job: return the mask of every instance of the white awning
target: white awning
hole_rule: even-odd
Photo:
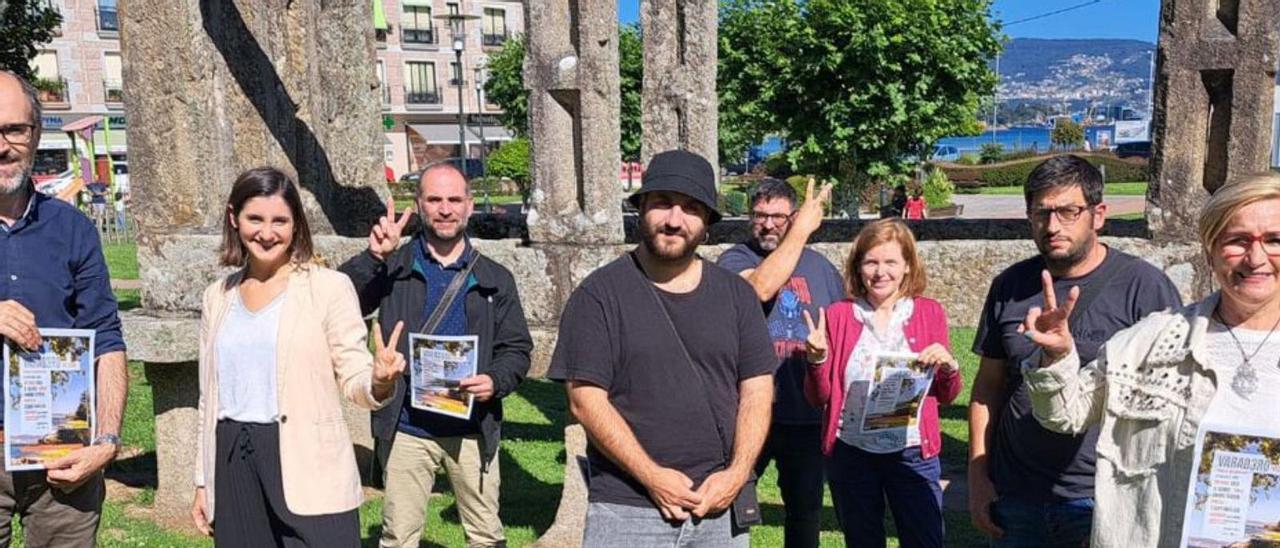
[[[455,124],[421,124],[419,125],[409,125],[410,129],[419,135],[428,144],[458,145],[459,141],[459,126]],[[502,126],[484,126],[484,143],[512,140],[513,134]],[[479,145],[481,142],[479,126],[467,125],[465,137],[467,145]]]

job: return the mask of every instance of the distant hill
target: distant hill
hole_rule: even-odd
[[[1073,111],[1090,105],[1128,106],[1144,112],[1147,108],[1151,61],[1156,44],[1135,40],[1095,39],[1045,39],[1017,38],[1008,43],[999,59],[1001,106],[1024,104],[1062,105]]]

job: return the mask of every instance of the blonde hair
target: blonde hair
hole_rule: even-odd
[[[1204,253],[1210,257],[1214,244],[1231,219],[1244,207],[1258,202],[1280,198],[1280,175],[1273,172],[1264,172],[1240,177],[1223,186],[1210,197],[1203,208],[1198,228],[1198,235]]]
[[[908,271],[902,281],[898,291],[901,296],[917,297],[925,292],[927,280],[923,264],[918,255],[914,235],[903,220],[893,218],[876,220],[864,226],[854,238],[849,256],[846,261],[844,274],[846,289],[853,298],[864,297],[868,293],[859,273],[859,265],[870,250],[884,243],[895,242],[899,244]]]

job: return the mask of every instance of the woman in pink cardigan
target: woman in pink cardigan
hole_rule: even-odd
[[[963,387],[955,359],[950,352],[946,314],[938,302],[921,296],[927,282],[912,233],[900,219],[884,219],[866,225],[855,239],[843,273],[852,298],[835,304],[819,317],[817,325],[805,314],[810,327],[807,348],[810,365],[804,390],[811,405],[824,409],[825,425],[822,444],[833,501],[848,546],[885,547],[884,508],[887,499],[903,547],[943,547],[943,518],[941,506],[938,402],[950,403]],[[906,352],[918,354],[918,363],[935,368],[925,399],[917,405],[904,405],[913,390],[924,391],[923,383],[910,381],[882,384],[900,387],[891,414],[863,423],[868,401],[884,405],[884,388],[871,389],[876,373],[877,356]]]

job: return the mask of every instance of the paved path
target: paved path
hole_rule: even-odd
[[[985,195],[967,194],[956,194],[952,196],[953,203],[965,205],[961,218],[972,219],[990,219],[1025,218],[1025,202],[1022,196]],[[1145,206],[1145,196],[1114,196],[1105,198],[1105,203],[1108,204],[1108,215],[1117,215],[1129,213],[1143,213]]]
[[[139,290],[142,288],[142,284],[141,280],[110,279],[112,290]]]

